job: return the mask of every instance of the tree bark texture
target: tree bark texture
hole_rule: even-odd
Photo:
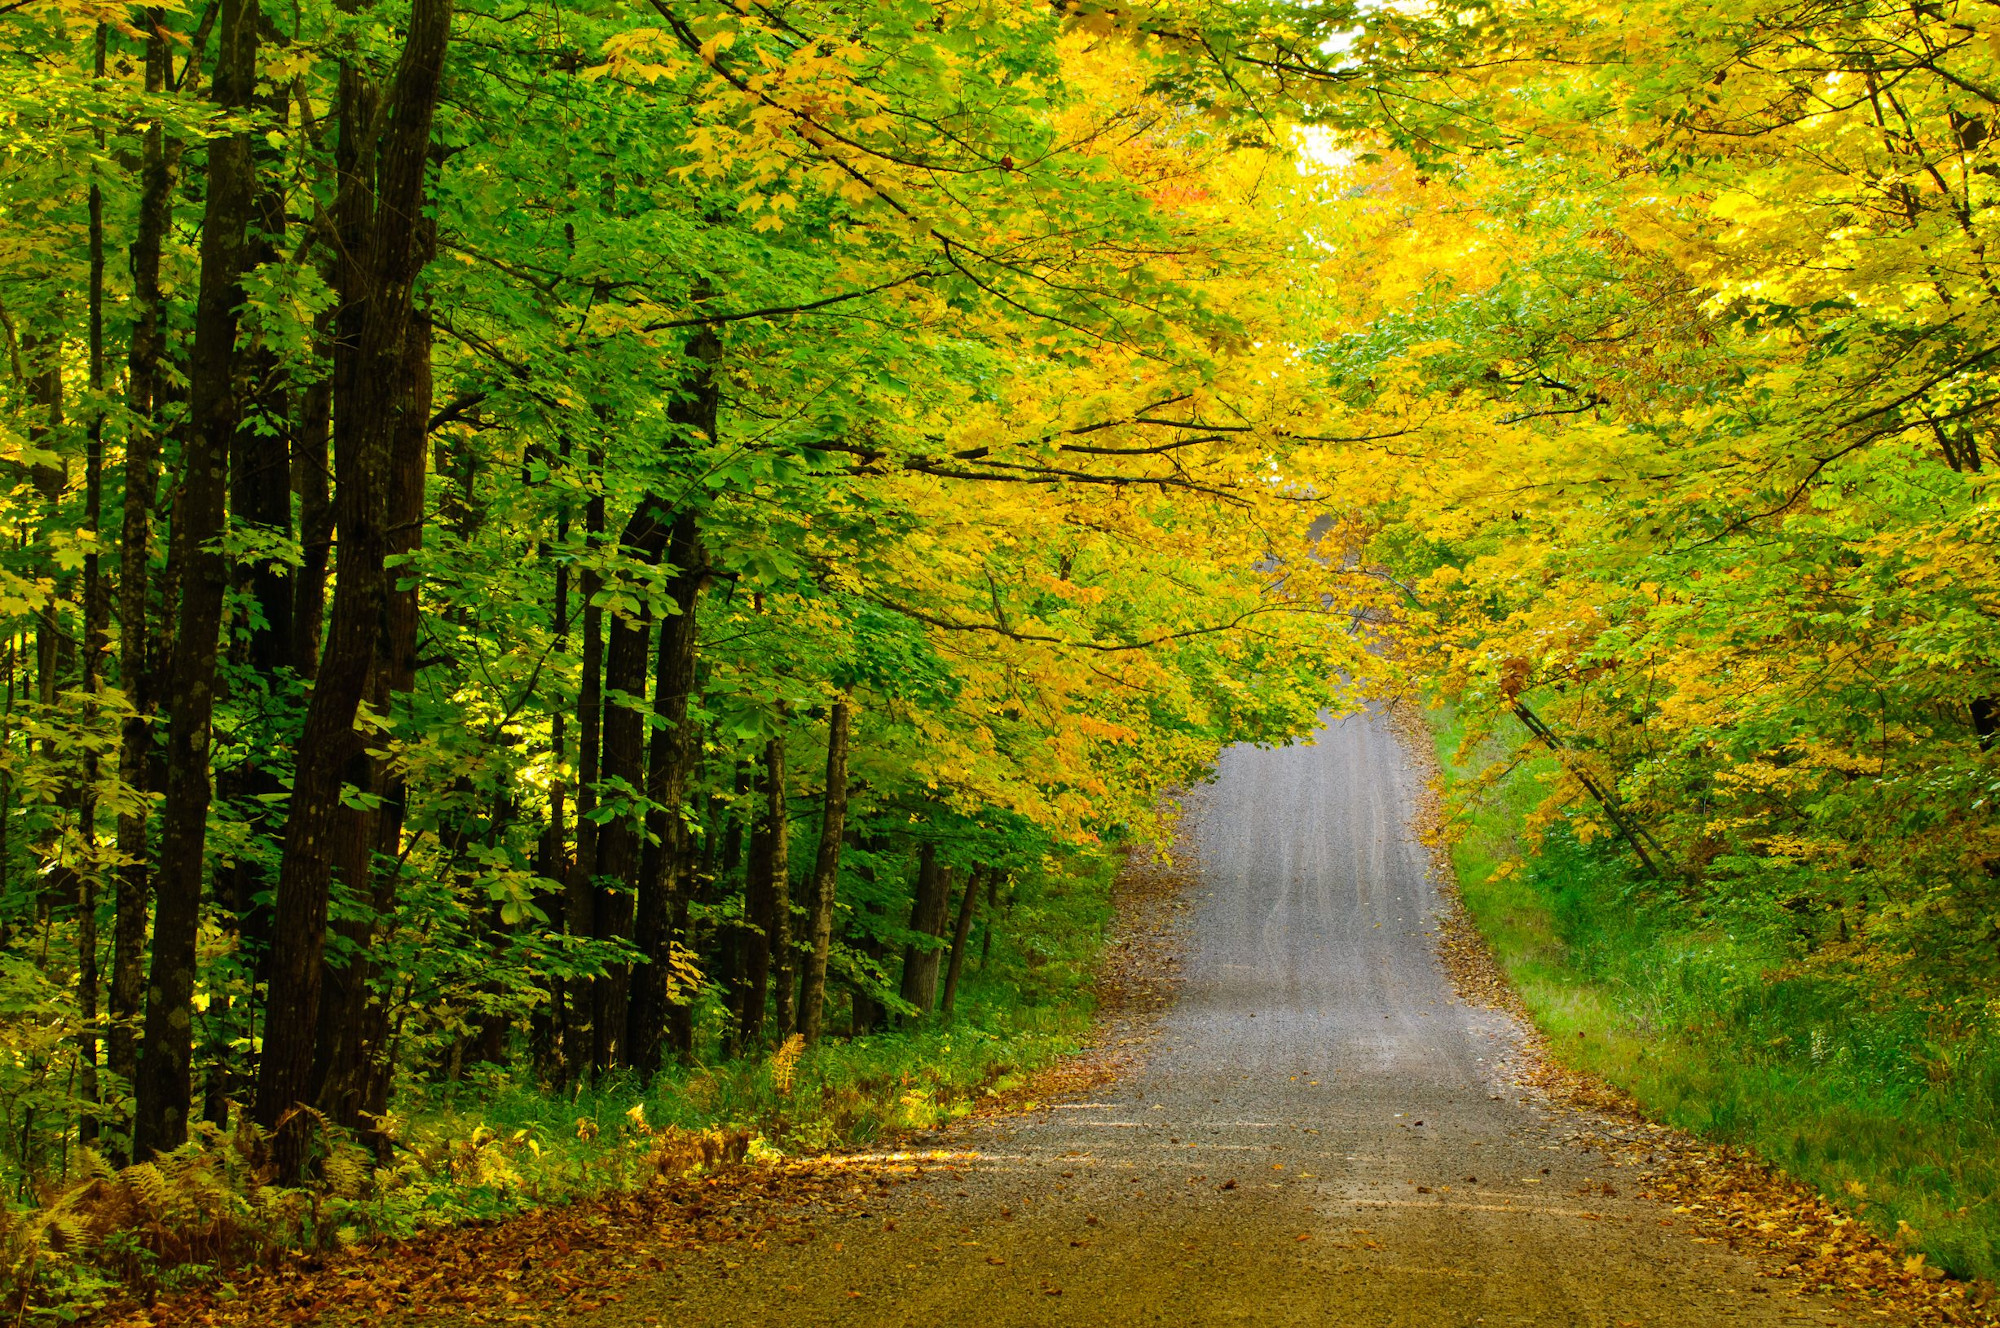
[[[645,698],[651,637],[649,613],[643,609],[633,614],[612,612],[606,657],[600,781],[609,797],[621,804],[619,812],[603,822],[598,834],[597,938],[630,941],[634,937],[635,887],[639,872],[643,812],[634,804],[644,788],[645,720],[641,707]],[[613,963],[594,984],[593,1066],[600,1073],[624,1063],[631,976],[630,963]],[[645,497],[619,537],[621,561],[633,567],[652,567],[662,558],[673,523],[651,493]]]
[[[173,197],[171,159],[163,128],[157,121],[146,129],[141,156],[141,193],[131,251],[133,324],[130,334],[127,371],[128,424],[122,494],[118,594],[120,623],[119,676],[131,713],[123,724],[119,757],[119,780],[136,793],[149,791],[156,660],[151,658],[150,606],[152,523],[158,493],[160,442],[155,420],[165,348],[160,286],[163,243],[171,221]],[[137,1025],[144,989],[146,935],[152,886],[147,815],[126,811],[117,820],[117,846],[124,863],[117,877],[112,967],[108,999],[107,1061],[110,1071],[131,1085],[136,1081],[138,1056]],[[145,52],[145,86],[150,95],[165,89],[170,57],[163,9],[146,10],[149,35]]]
[[[952,1012],[961,978],[984,868],[969,873],[961,898],[941,1003],[941,1012],[948,1015]]]
[[[93,179],[87,191],[89,266],[88,289],[88,380],[91,396],[85,465],[86,525],[93,538],[84,562],[82,690],[93,710],[99,705],[106,640],[106,615],[99,550],[103,531],[104,395],[104,226],[102,189]],[[85,861],[78,915],[79,1096],[89,1104],[99,1103],[100,973],[97,884],[94,850],[99,758],[94,748],[85,755],[79,802],[78,835]],[[101,80],[105,74],[108,28],[99,22],[95,33],[94,74]],[[79,1141],[92,1144],[98,1138],[99,1118],[95,1110],[85,1110],[78,1124]],[[106,145],[102,128],[96,134],[99,151]]]
[[[593,938],[597,935],[596,891],[598,827],[594,819],[599,776],[603,711],[603,640],[602,609],[594,602],[602,586],[602,575],[588,562],[581,573],[579,588],[584,608],[580,654],[581,672],[578,700],[578,740],[576,808],[576,845],[566,886],[565,920],[572,937]],[[570,979],[565,1056],[569,1075],[575,1079],[587,1073],[594,1060],[594,980],[579,977]],[[605,502],[601,491],[594,494],[586,509],[585,549],[594,554],[600,546],[606,526]],[[593,473],[602,473],[603,451],[594,448],[588,462]]]
[[[300,413],[291,460],[291,483],[299,499],[299,543],[301,562],[292,580],[290,664],[301,679],[316,677],[323,638],[326,581],[334,531],[329,450],[333,385],[330,377],[320,377],[306,387],[301,396]],[[331,356],[334,314],[323,310],[315,319],[314,342],[320,356]]]
[[[796,1029],[796,966],[793,945],[792,902],[790,884],[789,829],[785,741],[782,731],[766,744],[767,848],[771,886],[770,917],[771,980],[774,992],[773,1011],[779,1039],[789,1038]]]
[[[833,705],[830,714],[822,824],[808,902],[807,951],[800,1006],[800,1031],[808,1043],[819,1041],[822,1033],[827,973],[835,909],[840,851],[845,829],[847,805],[847,757],[850,702],[844,697]]]
[[[760,770],[754,784],[758,799],[750,813],[751,821],[744,896],[744,918],[739,955],[741,983],[740,1049],[747,1051],[762,1040],[765,1029],[772,961],[772,937],[775,929],[773,877],[768,828],[766,781]]]
[[[940,948],[928,942],[943,936],[949,908],[949,870],[937,861],[935,845],[927,842],[922,845],[909,925],[916,937],[906,946],[900,992],[902,999],[914,1006],[919,1016],[927,1015],[936,1004]]]
[[[382,800],[372,814],[349,810],[346,831],[354,848],[335,864],[340,879],[357,891],[365,888],[368,917],[341,924],[344,956],[327,958],[315,1056],[313,1097],[337,1124],[355,1130],[386,1109],[388,1078],[384,1049],[388,1034],[387,1009],[373,988],[378,971],[369,956],[384,919],[394,910],[408,782],[397,765],[363,754],[372,767],[364,773]],[[404,559],[421,549],[428,422],[432,408],[431,329],[427,315],[417,310],[410,322],[401,390],[406,400],[395,429],[386,513],[388,559]],[[370,674],[368,700],[375,712],[389,717],[416,686],[419,615],[418,589],[405,572],[390,568],[380,632]]]
[[[388,508],[393,449],[408,395],[400,390],[412,316],[414,283],[427,257],[427,226],[422,215],[429,140],[449,36],[451,0],[415,0],[382,131],[366,248],[351,251],[342,264],[342,314],[356,335],[336,345],[336,360],[352,355],[351,373],[335,375],[336,510],[340,533],[336,587],[321,665],[305,718],[277,891],[267,1021],[255,1103],[258,1122],[270,1129],[310,1095],[330,878],[342,780],[365,744],[353,721],[369,680],[387,598]],[[281,1174],[296,1175],[303,1160],[301,1130],[282,1132],[277,1153]],[[365,99],[346,90],[363,75],[351,66],[343,71],[343,135],[357,123],[345,117],[346,104]],[[342,194],[356,190],[355,209],[367,206],[364,179],[342,180]]]
[[[178,565],[173,664],[162,701],[169,713],[167,764],[152,950],[134,1115],[134,1154],[141,1159],[185,1141],[191,1097],[192,998],[210,797],[209,755],[219,632],[229,571],[213,543],[224,530],[228,459],[240,417],[235,392],[237,313],[248,250],[245,236],[256,196],[249,133],[220,137],[210,142],[193,356],[190,367],[190,410],[173,531],[173,559]],[[259,14],[251,0],[222,0],[213,99],[227,111],[248,107],[255,91]]]
[[[682,941],[692,876],[692,838],[685,828],[681,809],[701,755],[699,729],[689,720],[689,702],[696,685],[699,595],[708,576],[694,513],[684,510],[675,516],[666,555],[675,571],[669,589],[675,611],[660,623],[654,691],[654,720],[647,771],[647,835],[638,887],[635,941],[644,961],[634,975],[627,1040],[630,1065],[649,1073],[659,1069],[670,1009],[678,1003],[669,983],[673,946]]]
[[[717,896],[727,893],[724,882],[733,878],[739,865],[745,865],[745,891],[742,914],[733,921],[726,919],[718,925],[717,971],[723,975],[727,985],[726,1004],[730,1016],[724,1043],[725,1057],[734,1058],[743,1046],[751,959],[750,946],[754,865],[745,864],[746,823],[755,816],[744,803],[750,780],[748,763],[739,760],[736,764],[732,800],[727,804]],[[754,862],[754,844],[749,858]]]

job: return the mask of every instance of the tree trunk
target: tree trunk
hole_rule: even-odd
[[[801,1000],[800,1030],[809,1044],[821,1038],[828,963],[835,908],[840,850],[845,828],[847,801],[847,752],[850,703],[845,697],[833,704],[830,716],[822,824],[809,900],[808,951]]]
[[[337,1124],[355,1130],[387,1108],[388,1078],[385,1045],[389,1030],[387,1008],[373,988],[378,969],[368,956],[395,904],[408,790],[406,777],[397,765],[364,755],[371,767],[365,774],[382,800],[372,814],[349,811],[361,823],[347,826],[356,850],[335,865],[341,879],[358,894],[364,889],[369,917],[341,925],[352,949],[346,962],[328,961],[315,1053],[314,1098]],[[386,512],[386,557],[400,560],[421,550],[428,423],[432,407],[431,328],[427,314],[417,310],[410,323],[401,387],[405,400],[395,428]],[[414,690],[417,672],[419,594],[416,585],[398,586],[409,573],[391,569],[367,697],[372,709],[387,717]]]
[[[935,1005],[940,954],[939,947],[924,943],[926,939],[942,937],[947,920],[949,900],[949,870],[937,862],[935,844],[926,841],[922,846],[909,926],[917,938],[906,947],[900,993],[904,1000],[914,1006],[919,1016],[927,1015]]]
[[[288,539],[292,532],[292,413],[289,387],[276,348],[260,342],[245,349],[247,399],[242,402],[230,460],[230,511],[234,528],[274,539]],[[247,625],[247,664],[259,678],[268,680],[292,661],[294,601],[292,569],[272,556],[256,556],[238,570],[238,587],[255,606],[255,619]],[[260,133],[253,142],[253,171],[265,186],[258,192],[247,258],[250,268],[281,259],[286,229],[286,194],[282,180],[272,178],[284,170],[283,153],[269,146]],[[263,110],[280,126],[288,125],[290,92],[282,86],[264,99]]]
[[[231,440],[228,505],[232,532],[272,544],[292,535],[292,417],[290,391],[277,348],[260,338],[242,348],[236,429]],[[236,687],[262,692],[264,700],[245,696],[242,709],[254,714],[274,712],[267,699],[283,694],[279,673],[292,662],[294,601],[291,569],[267,550],[244,557],[232,568],[233,594],[250,608],[228,646]],[[218,921],[236,931],[238,952],[259,975],[268,951],[270,910],[259,900],[271,883],[256,854],[239,854],[212,869]],[[248,836],[263,841],[275,833],[278,811],[273,800],[285,792],[275,768],[279,734],[266,726],[247,746],[246,755],[216,774],[216,795],[243,810]],[[283,153],[259,135],[252,140],[252,173],[260,183],[247,240],[246,270],[280,260],[286,226]],[[236,1018],[236,1002],[226,997],[211,1001],[207,1015],[209,1078],[207,1119],[223,1124],[228,1102],[243,1097],[247,1084],[237,1048],[249,1042],[255,1031]],[[280,126],[288,124],[290,93],[282,87],[261,98],[261,109]]]
[[[332,378],[322,375],[302,393],[299,423],[292,455],[292,486],[299,496],[299,543],[301,562],[292,580],[294,602],[291,613],[290,664],[301,679],[315,678],[323,642],[325,586],[334,530],[334,516],[330,493],[329,446],[331,426]],[[332,355],[333,312],[323,310],[315,319],[314,341],[317,356]]]
[[[340,787],[349,766],[365,745],[352,725],[371,670],[387,594],[388,506],[394,440],[409,396],[400,390],[411,329],[413,285],[427,257],[422,213],[429,137],[449,38],[450,0],[414,0],[383,132],[367,248],[343,258],[343,305],[360,302],[358,337],[336,347],[352,355],[352,372],[335,377],[336,508],[340,531],[336,591],[326,631],[326,646],[303,728],[277,893],[267,1020],[255,1103],[258,1122],[270,1129],[310,1095],[334,833],[341,809]],[[293,1178],[303,1164],[303,1130],[281,1131],[277,1145],[280,1175]],[[347,108],[366,99],[345,94],[361,74],[351,66],[343,70],[343,134],[358,121],[347,119]],[[363,181],[343,179],[343,194]]]
[[[106,647],[106,616],[101,573],[104,383],[104,243],[103,196],[95,179],[88,188],[88,381],[91,397],[85,464],[86,525],[93,538],[83,566],[84,641],[82,687],[94,721],[101,698],[102,662]],[[79,802],[78,835],[84,857],[78,918],[79,1096],[91,1105],[99,1102],[99,937],[97,911],[97,867],[94,848],[99,757],[94,747],[86,752]],[[100,81],[105,75],[108,28],[100,22],[95,33],[94,74]],[[99,1113],[89,1109],[78,1122],[79,1142],[94,1143],[99,1133]],[[96,134],[98,150],[103,151],[106,137],[101,127]]]
[[[774,896],[768,810],[768,779],[760,772],[755,782],[762,806],[756,806],[747,814],[751,820],[744,900],[744,925],[741,935],[741,1016],[739,1022],[740,1050],[747,1051],[763,1039],[771,973]]]
[[[706,795],[699,836],[684,827],[681,856],[675,869],[684,872],[674,893],[670,936],[685,944],[708,974],[711,986],[719,986],[726,971],[725,933],[709,913],[709,927],[695,925],[692,908],[699,902],[712,910],[720,898],[718,865],[723,815],[721,798],[711,785]],[[682,990],[668,1008],[668,1042],[677,1061],[684,1065],[696,1064],[695,1017],[697,990]],[[692,688],[695,695],[703,694],[705,679],[699,672]],[[693,738],[697,751],[706,750],[705,737],[699,732]]]
[[[538,847],[537,874],[550,885],[542,893],[550,931],[560,935],[566,928],[565,889],[560,885],[567,873],[566,786],[562,776],[566,752],[566,713],[558,706],[551,716],[551,763],[553,774],[549,785],[548,820]],[[551,975],[546,982],[546,1001],[534,1014],[532,1041],[536,1073],[546,1080],[558,1083],[563,1077],[563,1046],[566,1022],[567,982],[561,975]],[[555,566],[551,618],[554,653],[563,653],[568,641],[569,569],[565,560]],[[565,503],[558,521],[556,543],[559,548],[567,543],[570,515]],[[563,442],[563,457],[569,457],[569,443]]]
[[[120,682],[131,710],[120,735],[119,778],[134,795],[149,790],[155,661],[149,657],[149,600],[152,517],[157,498],[160,442],[155,421],[165,347],[159,282],[164,239],[171,222],[173,172],[163,127],[156,121],[147,128],[142,151],[141,193],[131,254],[133,323],[129,340],[127,386],[128,423],[119,545]],[[138,1058],[137,1021],[144,987],[145,949],[150,888],[148,816],[140,810],[119,815],[116,844],[124,862],[117,879],[112,969],[109,993],[108,1068],[130,1086],[136,1083]],[[149,34],[145,57],[145,88],[157,97],[165,88],[170,60],[164,9],[146,10]]]
[[[746,868],[742,910],[736,922],[725,920],[718,924],[717,970],[726,977],[729,1020],[723,1046],[725,1058],[733,1059],[741,1050],[747,1009],[748,976],[750,968],[750,933],[752,880],[755,874],[754,867]],[[723,837],[718,906],[724,901],[739,864],[744,863],[745,822],[753,817],[743,799],[749,788],[748,763],[737,760],[732,798],[725,813],[727,824]]]
[[[630,1064],[649,1075],[659,1068],[669,1009],[687,1007],[687,995],[670,990],[670,970],[674,944],[682,943],[690,891],[692,838],[685,828],[681,808],[701,754],[700,733],[687,714],[696,683],[699,596],[708,574],[694,514],[684,510],[675,516],[667,556],[675,571],[669,590],[676,611],[660,623],[654,698],[655,723],[649,752],[647,838],[638,894],[636,940],[645,962],[635,977],[628,1040]]]
[[[634,616],[613,612],[605,668],[606,705],[603,721],[601,783],[625,806],[602,825],[598,837],[598,875],[603,884],[596,896],[598,938],[630,941],[634,938],[635,898],[640,862],[640,832],[644,820],[631,803],[644,789],[645,721],[640,706],[644,702],[651,635],[649,613],[643,609]],[[594,1067],[601,1073],[625,1062],[631,971],[630,963],[615,963],[594,983]],[[643,499],[621,535],[619,546],[623,560],[633,567],[652,567],[660,561],[671,530],[671,519],[661,511],[658,499],[650,494]]]
[[[942,1013],[948,1015],[952,1012],[963,969],[982,876],[984,868],[969,873],[961,899],[941,1004]]]
[[[767,806],[766,810],[771,889],[770,917],[771,980],[774,988],[774,1012],[778,1039],[790,1038],[796,1027],[796,994],[789,854],[789,823],[786,787],[786,760],[783,730],[767,744],[766,780]],[[783,709],[781,705],[778,722],[783,723]]]
[[[578,699],[578,778],[576,794],[576,848],[566,886],[565,918],[571,937],[588,938],[597,935],[595,886],[598,828],[594,819],[601,747],[603,646],[602,609],[594,602],[602,584],[601,574],[587,561],[580,578],[580,591],[584,606],[580,660],[581,675]],[[565,1056],[570,1077],[582,1078],[594,1061],[594,982],[587,978],[570,979]],[[600,488],[586,507],[586,549],[593,557],[599,549],[606,524],[605,502]],[[602,473],[602,448],[594,448],[587,460],[592,473]]]
[[[887,1011],[873,993],[858,983],[851,988],[850,1036],[862,1036],[874,1030],[885,1018]],[[888,949],[881,938],[882,910],[874,903],[865,903],[857,919],[866,916],[867,922],[856,929],[859,933],[853,942],[856,949],[873,961],[878,972]],[[871,896],[877,883],[876,859],[881,850],[879,836],[857,835],[854,847],[862,853],[857,873],[866,884]]]
[[[156,912],[134,1123],[134,1154],[141,1159],[185,1141],[191,1096],[192,998],[210,796],[209,751],[219,630],[229,571],[212,543],[223,533],[227,487],[227,464],[239,417],[234,385],[237,318],[255,188],[248,132],[210,141],[190,388],[190,411],[172,532],[179,591],[171,672],[163,700],[170,717]],[[222,0],[213,97],[225,111],[248,107],[255,92],[259,14],[250,0]]]
[[[56,454],[64,439],[64,389],[62,344],[58,336],[37,332],[23,337],[23,354],[33,369],[27,385],[34,412],[28,432],[29,445],[56,460],[37,459],[30,467],[30,478],[39,502],[38,546],[45,550],[64,522],[61,505],[68,483],[68,459]],[[51,559],[40,566],[54,592],[35,615],[35,694],[44,725],[52,724],[69,647],[60,619],[66,576]],[[41,830],[33,851],[41,863],[38,914],[46,925],[56,909],[70,909],[77,903],[79,876],[72,861],[63,854],[59,828],[51,821]],[[74,780],[64,779],[57,793],[57,807],[74,811],[77,792]],[[46,728],[41,744],[41,758],[52,767],[58,758],[53,732]]]

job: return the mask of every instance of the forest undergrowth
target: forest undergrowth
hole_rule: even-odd
[[[1028,1105],[1054,1081],[1045,1073],[1090,1039],[1116,856],[1107,855],[1015,902],[1009,932],[970,937],[983,953],[952,1019],[808,1045],[798,1038],[741,1056],[669,1068],[649,1080],[624,1072],[564,1091],[503,1066],[474,1067],[457,1080],[405,1088],[374,1140],[379,1158],[338,1126],[317,1121],[321,1159],[309,1183],[288,1188],[271,1185],[268,1142],[252,1123],[198,1131],[189,1144],[154,1163],[114,1171],[95,1157],[78,1165],[82,1180],[18,1203],[5,1214],[1,1304],[21,1323],[65,1323],[100,1309],[192,1292],[227,1303],[242,1276],[312,1268],[331,1256],[395,1249],[409,1239],[580,1204],[600,1205],[690,1176],[716,1178],[908,1138],[983,1110]],[[704,1045],[720,1041],[726,1012],[712,1008],[697,1032]],[[748,1176],[727,1185],[766,1185]]]
[[[1810,1185],[1917,1261],[1988,1288],[2000,1272],[2000,1037],[1973,994],[1921,973],[1888,972],[1835,945],[1812,946],[1718,906],[1696,907],[1640,875],[1631,860],[1601,839],[1583,843],[1563,824],[1531,829],[1555,763],[1530,758],[1491,778],[1503,741],[1461,748],[1465,727],[1448,705],[1432,713],[1441,768],[1457,820],[1452,856],[1465,905],[1550,1049],[1561,1062],[1629,1093],[1648,1117],[1713,1143],[1738,1147]]]

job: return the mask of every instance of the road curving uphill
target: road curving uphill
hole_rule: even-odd
[[[1735,1255],[1682,1233],[1670,1211],[1642,1196],[1638,1172],[1580,1144],[1573,1126],[1509,1077],[1520,1033],[1506,1016],[1459,1001],[1432,950],[1437,900],[1407,823],[1418,783],[1389,724],[1374,711],[1331,721],[1311,741],[1276,750],[1233,747],[1189,807],[1198,875],[1182,983],[1142,1069],[1090,1099],[953,1133],[945,1145],[960,1161],[935,1166],[867,1217],[823,1215],[757,1253],[699,1253],[578,1323],[950,1325],[1310,1324],[1357,1328],[1448,1325],[1835,1325],[1852,1321],[1828,1302],[1797,1298]]]

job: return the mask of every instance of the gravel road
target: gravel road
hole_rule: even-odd
[[[1180,998],[1157,1025],[1142,1069],[1094,1100],[951,1132],[936,1144],[964,1160],[928,1166],[865,1216],[818,1214],[756,1252],[704,1252],[627,1291],[623,1304],[570,1320],[621,1328],[631,1325],[1112,1325],[1551,1326],[1844,1324],[1852,1318],[1759,1278],[1744,1260],[1680,1233],[1667,1210],[1638,1196],[1638,1172],[1579,1146],[1574,1127],[1507,1079],[1517,1033],[1504,1016],[1459,1002],[1431,950],[1436,900],[1406,826],[1416,782],[1390,726],[1372,712],[1333,721],[1310,742],[1276,751],[1236,747],[1223,754],[1217,780],[1189,802],[1199,871]]]

